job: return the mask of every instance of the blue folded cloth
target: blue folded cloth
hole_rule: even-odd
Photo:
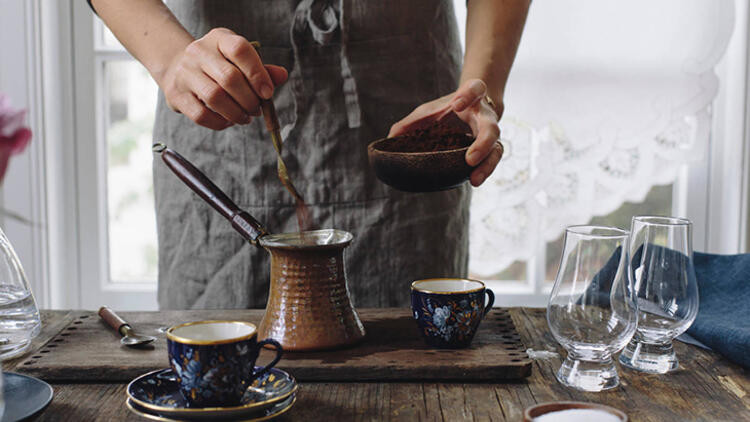
[[[695,252],[693,262],[694,272],[687,271],[689,277],[695,276],[698,287],[699,299],[699,307],[697,317],[686,333],[678,337],[678,340],[701,347],[712,349],[732,361],[750,369],[750,254],[730,255],[720,255]],[[617,273],[621,252],[618,248],[594,278],[586,293],[581,297],[580,302],[604,304],[608,303],[612,283]],[[689,262],[686,256],[678,252],[658,246],[651,245],[648,249],[649,259],[656,259],[669,265],[656,265],[643,267],[643,271],[661,271],[657,278],[668,279],[673,276],[675,268],[689,268]],[[639,248],[631,258],[631,263],[635,268],[641,261],[643,248]]]
[[[694,252],[694,266],[699,289],[699,311],[695,321],[687,332],[693,337],[720,354],[746,368],[750,368],[750,254],[730,255],[719,255]]]

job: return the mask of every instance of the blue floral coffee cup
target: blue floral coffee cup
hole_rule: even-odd
[[[411,286],[411,296],[413,315],[417,321],[421,334],[428,344],[440,348],[463,348],[469,346],[483,317],[491,310],[494,303],[494,294],[491,290],[486,288],[483,282],[477,280],[441,278],[420,280],[413,282]],[[488,297],[488,302],[485,306],[485,293]]]
[[[190,407],[214,407],[238,405],[244,393],[251,383],[270,369],[280,360],[283,350],[279,343],[271,339],[257,341],[257,327],[252,323],[237,321],[200,321],[173,326],[167,330],[167,340],[170,365],[178,380],[181,392]],[[255,370],[255,364],[261,348],[265,345],[272,345],[277,353],[272,362],[259,370]]]

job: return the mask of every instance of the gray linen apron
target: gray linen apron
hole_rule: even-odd
[[[309,204],[314,221],[322,228],[336,228],[354,233],[354,241],[346,251],[347,278],[355,307],[408,306],[411,281],[421,278],[467,275],[470,186],[439,193],[412,194],[395,191],[377,180],[368,165],[366,147],[370,141],[386,136],[390,126],[422,103],[455,91],[460,71],[460,45],[451,0],[317,1],[313,0],[177,1],[167,4],[192,35],[199,38],[215,27],[226,27],[251,40],[261,41],[264,62],[285,66],[290,72],[290,80],[276,91],[275,98],[284,137],[284,158],[295,185]],[[160,160],[153,160],[159,246],[159,302],[161,309],[260,308],[266,305],[269,279],[269,254],[245,242],[222,217],[177,179]],[[261,119],[218,132],[204,128],[168,108],[160,92],[153,138],[168,145],[196,164],[241,207],[250,212],[273,233],[297,231],[294,202],[277,178],[273,147]]]

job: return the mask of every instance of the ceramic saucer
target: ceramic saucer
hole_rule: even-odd
[[[288,398],[269,407],[260,410],[248,411],[247,414],[236,414],[230,418],[218,417],[214,415],[203,415],[202,417],[197,415],[184,416],[164,415],[144,408],[135,403],[130,399],[126,399],[126,405],[131,412],[138,415],[151,420],[172,422],[170,421],[197,421],[201,420],[224,421],[255,422],[266,421],[277,417],[285,413],[290,410],[296,401],[296,394],[292,394]]]
[[[45,382],[29,376],[7,372],[3,372],[4,382],[3,387],[3,392],[5,403],[5,410],[2,416],[2,421],[16,421],[28,418],[42,411],[51,401],[53,397],[53,390],[51,386]]]
[[[151,372],[138,377],[129,384],[127,390],[128,399],[136,405],[149,413],[169,418],[195,419],[232,418],[246,418],[282,402],[294,395],[298,387],[295,379],[285,371],[273,368],[252,383],[245,393],[239,405],[228,407],[191,408],[181,394],[176,376],[171,368]]]

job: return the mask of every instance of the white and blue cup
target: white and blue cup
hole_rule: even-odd
[[[491,310],[494,303],[494,294],[491,290],[486,288],[483,282],[477,280],[453,278],[437,278],[414,281],[411,286],[411,298],[413,315],[417,322],[421,334],[429,345],[439,348],[463,348],[469,346],[483,318]],[[489,297],[485,306],[485,295]]]
[[[178,379],[181,393],[191,407],[216,407],[237,405],[252,382],[273,367],[281,358],[283,351],[282,346],[273,339],[257,340],[257,328],[253,323],[238,321],[201,321],[177,325],[167,329],[167,340],[170,365]],[[272,345],[277,353],[274,360],[266,366],[256,369],[255,364],[261,348],[266,345]]]

